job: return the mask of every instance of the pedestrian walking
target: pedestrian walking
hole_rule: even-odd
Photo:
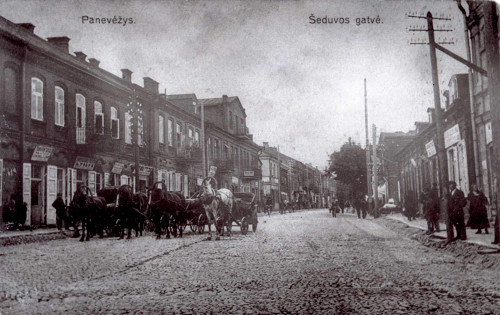
[[[330,212],[331,212],[333,217],[336,217],[337,208],[337,204],[336,204],[335,200],[333,200],[330,208]]]
[[[416,218],[417,210],[417,206],[415,201],[414,198],[414,194],[412,190],[408,190],[405,195],[404,205],[405,209],[405,214],[407,217],[409,221],[417,219]]]
[[[435,196],[433,190],[429,186],[423,192],[421,196],[421,202],[423,206],[423,213],[426,220],[428,229],[426,233],[429,235],[435,232],[440,232],[439,223],[439,200],[437,196],[437,191],[435,191]]]
[[[479,190],[477,185],[473,184],[470,192],[467,198],[469,202],[469,214],[470,212],[469,223],[471,229],[477,229],[476,234],[481,234],[483,228],[486,234],[489,234],[488,229],[490,227],[487,212],[486,205],[488,205],[488,200],[484,193]]]
[[[62,231],[62,225],[67,221],[66,216],[66,206],[62,198],[62,194],[58,192],[56,200],[52,203],[52,208],[53,206],[56,210],[56,220],[57,228]]]
[[[448,194],[448,202],[447,206],[448,214],[448,224],[455,227],[457,233],[457,237],[453,240],[459,239],[466,240],[466,232],[464,218],[464,213],[463,208],[467,205],[467,200],[464,194],[461,190],[457,188],[457,183],[451,180],[448,184],[449,193]]]

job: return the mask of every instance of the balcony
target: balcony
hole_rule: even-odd
[[[217,167],[217,172],[225,173],[229,173],[234,171],[234,163],[232,159],[215,159],[211,164]]]
[[[176,156],[175,158],[176,162],[181,163],[201,163],[202,161],[202,151],[200,147],[197,147],[194,146],[190,147],[180,147],[176,148]]]

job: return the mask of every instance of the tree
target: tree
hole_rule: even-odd
[[[350,192],[351,198],[349,198],[351,201],[362,200],[367,193],[366,178],[366,151],[359,145],[350,141],[344,144],[339,151],[334,152],[330,155],[331,161],[329,168],[329,171],[335,175],[335,179],[344,186],[347,186],[342,190]]]

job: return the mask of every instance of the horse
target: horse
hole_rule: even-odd
[[[187,204],[184,196],[178,192],[167,191],[164,182],[156,182],[149,191],[149,208],[148,213],[152,217],[157,239],[160,239],[162,234],[162,229],[166,230],[166,238],[170,238],[170,232],[176,237],[178,236],[182,237],[183,228],[187,220],[186,215]],[[162,185],[162,188],[156,188],[158,184]]]
[[[208,222],[210,235],[208,239],[212,239],[212,233],[210,227],[212,223],[215,225],[216,233],[216,240],[220,240],[220,236],[223,232],[224,222],[228,231],[228,236],[230,236],[232,220],[232,214],[234,203],[234,198],[233,194],[229,189],[223,188],[216,191],[212,186],[211,181],[216,182],[215,178],[207,177],[202,183],[202,193],[200,198],[203,204]]]
[[[72,220],[75,232],[75,237],[78,237],[78,222],[81,222],[82,226],[82,233],[80,241],[89,241],[91,235],[98,234],[102,239],[103,235],[103,223],[105,222],[106,208],[106,200],[101,197],[94,197],[90,189],[85,186],[80,186],[75,192],[69,207],[69,213],[72,218]]]

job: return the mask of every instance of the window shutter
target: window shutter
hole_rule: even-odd
[[[47,203],[46,201],[47,208],[47,224],[50,225],[56,224],[56,208],[52,207],[52,203],[56,200],[57,194],[57,167],[55,166],[47,165]]]
[[[116,139],[118,138],[118,121],[116,120],[112,120],[112,137]]]
[[[31,163],[24,163],[23,166],[23,175],[22,173],[23,179],[23,202],[27,202],[27,209],[26,220],[25,224],[27,225],[31,225]]]

